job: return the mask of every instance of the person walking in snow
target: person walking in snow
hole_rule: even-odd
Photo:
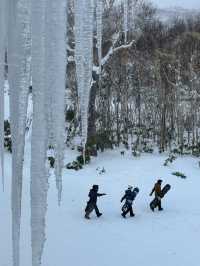
[[[129,212],[131,217],[135,216],[135,213],[134,215],[132,207],[133,201],[134,201],[136,197],[139,192],[139,189],[137,187],[133,189],[133,187],[131,186],[129,186],[121,200],[122,203],[125,199],[125,203],[122,207],[122,214],[121,214],[123,218],[126,218],[126,216]]]
[[[86,219],[90,219],[89,215],[94,209],[98,218],[99,217],[103,214],[101,213],[100,213],[98,208],[97,205],[97,198],[103,196],[107,194],[103,193],[98,193],[99,186],[97,185],[93,185],[93,186],[88,195],[89,197],[89,202],[88,200],[87,205],[85,209],[85,217]]]
[[[150,196],[154,195],[152,194],[155,193],[155,199],[157,199],[157,206],[159,211],[162,211],[163,209],[161,205],[162,191],[161,187],[162,181],[161,179],[158,179],[153,188],[150,194]],[[151,210],[154,211],[154,208],[150,205]]]

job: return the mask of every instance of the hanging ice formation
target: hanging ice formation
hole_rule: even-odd
[[[12,224],[13,254],[13,265],[18,266],[19,264],[19,252],[20,230],[21,210],[22,178],[23,168],[25,127],[27,107],[28,92],[30,77],[30,8],[28,0],[23,0],[13,1],[13,0],[9,2],[9,21],[8,44],[8,67],[9,71],[8,73],[10,92],[10,113],[11,125],[12,147]]]
[[[93,54],[93,33],[94,5],[93,0],[75,0],[75,25],[76,31],[75,35],[76,41],[76,45],[75,54],[77,79],[79,99],[80,103],[81,122],[82,136],[82,144],[84,148],[87,141],[88,119],[88,111],[89,97],[92,79]]]
[[[66,70],[66,17],[67,13],[66,8],[66,1],[62,0],[59,5],[54,3],[55,9],[55,19],[52,24],[54,25],[55,29],[55,49],[54,53],[55,57],[55,64],[54,62],[55,70],[55,86],[52,92],[52,106],[53,114],[52,112],[53,121],[53,125],[55,140],[55,146],[54,144],[55,152],[55,165],[56,183],[58,191],[58,202],[60,203],[61,199],[62,185],[62,180],[61,175],[62,177],[63,159],[64,155],[65,119],[65,92]]]
[[[33,94],[33,115],[32,138],[31,165],[31,221],[32,243],[32,266],[40,266],[45,238],[45,217],[47,202],[48,179],[45,164],[48,145],[52,145],[55,150],[56,181],[58,190],[58,198],[60,203],[62,186],[61,177],[63,160],[64,138],[64,117],[66,62],[66,31],[66,1],[62,0],[59,4],[52,0],[32,0],[32,72]]]
[[[123,21],[124,25],[124,29],[125,39],[125,45],[127,43],[127,39],[128,25],[128,0],[124,0],[124,23]]]
[[[6,0],[1,0],[0,3],[0,31],[1,35],[0,42],[0,174],[2,181],[2,187],[4,191],[4,69],[5,51],[5,47],[6,27],[6,18],[5,14],[6,6]]]
[[[102,21],[103,5],[102,0],[97,0],[96,12],[97,28],[97,41],[98,53],[99,69],[99,74],[101,80],[101,67],[102,51]]]
[[[33,103],[33,115],[31,149],[31,228],[32,262],[32,266],[39,266],[41,263],[41,259],[45,238],[45,217],[47,202],[48,181],[45,163],[48,145],[52,144],[55,149],[56,168],[58,195],[60,202],[62,185],[61,179],[64,139],[64,116],[65,74],[66,60],[63,60],[63,54],[65,58],[66,48],[65,49],[66,40],[65,36],[66,24],[66,0],[59,1],[59,5],[52,0],[1,0],[0,4],[1,10],[0,25],[2,32],[4,28],[2,21],[5,10],[4,4],[8,4],[9,13],[8,42],[8,55],[10,98],[10,109],[12,144],[12,225],[13,251],[13,266],[20,266],[19,257],[20,229],[23,164],[25,137],[25,124],[26,118],[28,93],[30,78],[30,73],[32,69]],[[82,125],[82,142],[85,146],[87,139],[88,103],[92,77],[93,53],[93,10],[94,12],[93,0],[76,0],[76,8],[79,13],[76,13],[76,25],[78,25],[76,32],[76,56],[77,70],[77,77],[79,94]],[[4,46],[4,39],[1,33],[0,46],[0,92],[1,108],[3,108],[3,93],[2,86],[3,82]],[[3,135],[2,131],[3,115],[1,111],[0,123],[1,129],[0,142],[1,140],[1,165],[3,164],[2,147]],[[98,32],[99,39],[98,46],[101,47],[101,21],[99,21]],[[32,24],[31,33],[30,37],[30,25]],[[101,56],[101,48],[98,56]],[[99,8],[99,17],[101,12]],[[30,58],[30,49],[32,53]],[[32,41],[32,48],[30,45]]]
[[[62,0],[60,3],[60,5],[56,4],[54,0],[47,0],[48,4],[46,8],[46,53],[45,51],[46,57],[46,85],[48,92],[46,97],[47,101],[46,108],[48,132],[48,145],[54,147],[55,155],[55,164],[56,184],[58,191],[58,202],[60,203],[61,200],[62,182],[61,176],[62,174],[64,147],[64,137],[65,127],[64,129],[65,121],[64,117],[65,101],[65,91],[66,69],[66,1]]]
[[[46,154],[48,141],[46,108],[46,101],[47,89],[45,85],[46,78],[45,77],[45,24],[45,18],[46,0],[38,0],[36,1],[32,0],[32,72],[33,98],[33,118],[32,131],[31,154],[31,233],[32,255],[32,266],[38,266],[41,264],[41,260],[45,238],[45,217],[47,205],[47,201],[48,179],[45,165],[46,161]]]

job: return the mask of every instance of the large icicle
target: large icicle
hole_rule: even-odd
[[[51,147],[53,147],[55,143],[54,129],[53,124],[53,119],[52,114],[53,110],[52,103],[52,97],[53,91],[55,88],[55,74],[56,70],[54,66],[56,47],[54,35],[55,35],[55,28],[52,24],[52,20],[55,19],[55,11],[53,7],[53,0],[47,0],[46,8],[45,12],[46,16],[46,20],[45,41],[45,63],[46,79],[45,84],[46,82],[46,88],[49,92],[46,96],[46,107],[45,111],[47,119],[48,144]]]
[[[10,91],[10,109],[11,125],[12,147],[12,228],[13,250],[13,265],[18,266],[19,264],[19,253],[20,231],[21,209],[22,181],[24,149],[24,141],[25,127],[29,81],[30,69],[30,12],[29,14],[30,7],[28,4],[29,0],[17,0],[19,1],[9,0],[9,13],[8,52],[8,72]]]
[[[76,35],[77,39],[76,40],[77,45],[76,52],[79,54],[75,56],[77,64],[76,68],[78,83],[78,89],[80,101],[81,124],[82,134],[82,143],[84,148],[87,141],[88,119],[88,107],[90,90],[91,86],[92,76],[93,54],[93,25],[94,5],[93,0],[84,0],[80,1],[76,0],[77,1],[75,7],[76,20],[75,22],[77,34]],[[80,70],[79,68],[78,58],[80,58]],[[76,12],[81,14],[78,19]],[[78,47],[81,49],[78,51]],[[82,73],[78,73],[79,70]],[[80,43],[82,47],[79,46]],[[77,5],[80,4],[80,7]]]
[[[65,129],[65,95],[66,73],[66,17],[67,13],[66,6],[66,0],[62,0],[58,6],[58,4],[54,4],[56,8],[55,16],[55,20],[53,23],[55,26],[55,41],[56,45],[55,54],[55,86],[53,95],[53,118],[54,126],[53,124],[55,139],[55,165],[56,183],[58,191],[58,202],[60,203],[61,199],[62,185],[62,173],[64,153]]]
[[[65,106],[65,87],[66,65],[66,13],[67,15],[66,6],[66,0],[62,0],[59,5],[53,0],[49,0],[46,10],[46,73],[46,87],[49,93],[47,95],[47,104],[46,111],[48,119],[48,127],[49,137],[48,144],[54,147],[55,153],[55,165],[56,183],[58,191],[58,202],[60,203],[61,199],[62,183],[61,175],[62,175],[64,147],[65,118],[64,114]]]
[[[125,41],[125,45],[127,43],[127,39],[128,25],[128,0],[124,0],[124,27]]]
[[[2,179],[2,187],[4,191],[4,68],[5,50],[5,46],[6,26],[6,15],[5,17],[6,9],[6,0],[1,0],[0,3],[0,31],[1,35],[0,42],[0,175]]]
[[[48,137],[47,128],[47,124],[45,112],[46,95],[45,74],[45,16],[46,0],[32,0],[32,73],[33,95],[33,118],[32,131],[31,154],[31,227],[32,261],[32,266],[38,266],[41,264],[41,260],[45,238],[45,219],[47,204],[47,199],[48,181],[45,164],[46,160],[47,142]]]
[[[103,4],[102,0],[98,0],[97,3],[96,12],[97,28],[97,42],[98,52],[99,68],[99,74],[101,78],[101,67],[102,51],[102,18],[103,8]]]
[[[9,0],[9,17],[8,24],[9,22],[8,41],[8,76],[10,92],[10,121],[11,125],[12,147],[12,193],[11,197],[12,213],[12,238],[13,260],[13,266],[19,266],[19,247],[20,229],[21,207],[21,186],[22,184],[20,179],[19,181],[16,177],[18,170],[16,169],[17,153],[17,134],[18,112],[18,90],[13,89],[15,88],[17,61],[16,57],[17,51],[16,52],[17,35],[17,26],[16,28],[17,20],[17,2],[13,0]]]

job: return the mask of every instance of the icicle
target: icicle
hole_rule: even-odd
[[[21,180],[18,180],[16,176],[18,172],[16,165],[17,157],[17,139],[18,107],[18,90],[14,89],[16,77],[16,66],[17,62],[16,58],[17,28],[16,29],[17,18],[16,20],[17,10],[16,1],[10,0],[9,5],[9,11],[8,9],[10,19],[8,21],[9,25],[8,38],[8,76],[10,92],[10,121],[11,125],[12,147],[12,197],[11,201],[12,207],[12,228],[13,262],[13,266],[19,266],[19,248],[20,228],[21,206]]]
[[[128,0],[124,0],[124,27],[125,41],[125,45],[127,43],[127,39],[128,25]]]
[[[52,20],[55,19],[55,11],[53,8],[53,3],[56,1],[51,0],[47,0],[46,11],[45,10],[46,20],[45,41],[45,63],[46,79],[45,84],[46,82],[46,88],[49,92],[46,96],[46,107],[45,111],[47,119],[48,144],[49,147],[53,147],[55,143],[54,129],[53,120],[53,115],[52,96],[53,92],[55,89],[55,72],[57,71],[55,68],[55,59],[56,47],[54,35],[55,35],[55,28],[52,24]]]
[[[30,77],[30,9],[29,0],[20,0],[16,1],[10,1],[9,11],[10,19],[9,26],[8,49],[8,64],[9,70],[8,74],[9,78],[10,94],[10,107],[11,125],[12,147],[12,227],[13,249],[13,265],[18,266],[19,264],[19,251],[20,231],[21,209],[22,183],[23,168],[25,128],[28,97],[28,93]]]
[[[54,0],[49,0],[46,11],[46,24],[47,22],[46,32],[46,87],[48,91],[47,97],[46,112],[48,120],[48,127],[49,137],[48,144],[55,148],[55,164],[56,184],[58,191],[58,202],[60,203],[61,199],[62,183],[62,179],[61,177],[63,165],[64,150],[65,114],[64,116],[65,102],[65,87],[66,65],[66,1],[64,0],[58,5]]]
[[[47,94],[45,80],[45,14],[46,3],[48,5],[45,0],[32,0],[32,73],[33,95],[33,118],[32,131],[31,154],[31,227],[32,261],[32,266],[38,266],[41,264],[41,260],[45,239],[45,217],[47,205],[47,199],[48,181],[45,164],[46,160],[47,142],[48,137],[47,128],[47,121],[45,109],[46,98]]]
[[[5,44],[6,26],[5,15],[6,9],[6,5],[5,0],[2,0],[0,3],[0,31],[1,35],[0,42],[0,175],[2,179],[2,186],[4,192],[4,69],[5,49]]]
[[[55,81],[55,85],[53,97],[54,100],[53,105],[54,106],[53,113],[54,128],[55,142],[55,165],[56,183],[58,191],[58,199],[59,205],[61,200],[62,184],[62,173],[64,153],[65,129],[65,95],[66,73],[66,17],[67,13],[66,8],[66,1],[62,0],[59,5],[55,4],[56,10],[56,22],[54,22],[55,26],[55,38],[56,44],[55,57],[56,55],[55,62],[55,74],[56,72]]]
[[[76,0],[75,9],[76,19],[75,23],[76,27],[76,41],[77,45],[76,50],[76,57],[75,55],[77,65],[76,66],[77,79],[79,96],[80,100],[81,123],[82,133],[82,143],[84,147],[87,141],[88,119],[88,107],[90,90],[92,78],[93,51],[93,25],[94,5],[93,0],[84,0],[80,1]],[[80,14],[80,17],[77,15]],[[79,58],[80,64],[78,61]],[[80,4],[80,6],[77,5]],[[79,68],[80,65],[80,70]]]
[[[97,3],[96,15],[97,23],[97,43],[98,51],[99,67],[99,74],[101,78],[101,67],[102,51],[102,21],[103,5],[102,0],[98,0]]]

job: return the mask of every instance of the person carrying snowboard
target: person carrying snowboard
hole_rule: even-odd
[[[125,190],[125,194],[122,198],[121,201],[122,203],[125,199],[126,200],[125,203],[122,208],[122,212],[121,214],[123,218],[126,218],[126,216],[129,212],[131,217],[135,216],[135,213],[134,215],[132,207],[133,201],[134,201],[136,197],[139,192],[139,189],[137,187],[133,189],[132,185],[131,187],[130,185],[126,191]]]
[[[85,209],[85,217],[86,219],[90,219],[89,215],[94,209],[98,218],[99,217],[103,214],[101,213],[100,213],[98,208],[97,205],[97,199],[98,197],[106,195],[105,193],[98,193],[99,186],[97,185],[93,185],[93,186],[88,195],[89,197],[89,202],[88,200],[87,205]]]
[[[162,211],[163,209],[161,205],[162,191],[161,187],[162,181],[160,178],[155,184],[150,194],[150,196],[154,195],[152,194],[155,193],[155,199],[157,199],[157,206],[159,211]],[[153,212],[154,210],[154,209],[151,205],[150,207]]]

